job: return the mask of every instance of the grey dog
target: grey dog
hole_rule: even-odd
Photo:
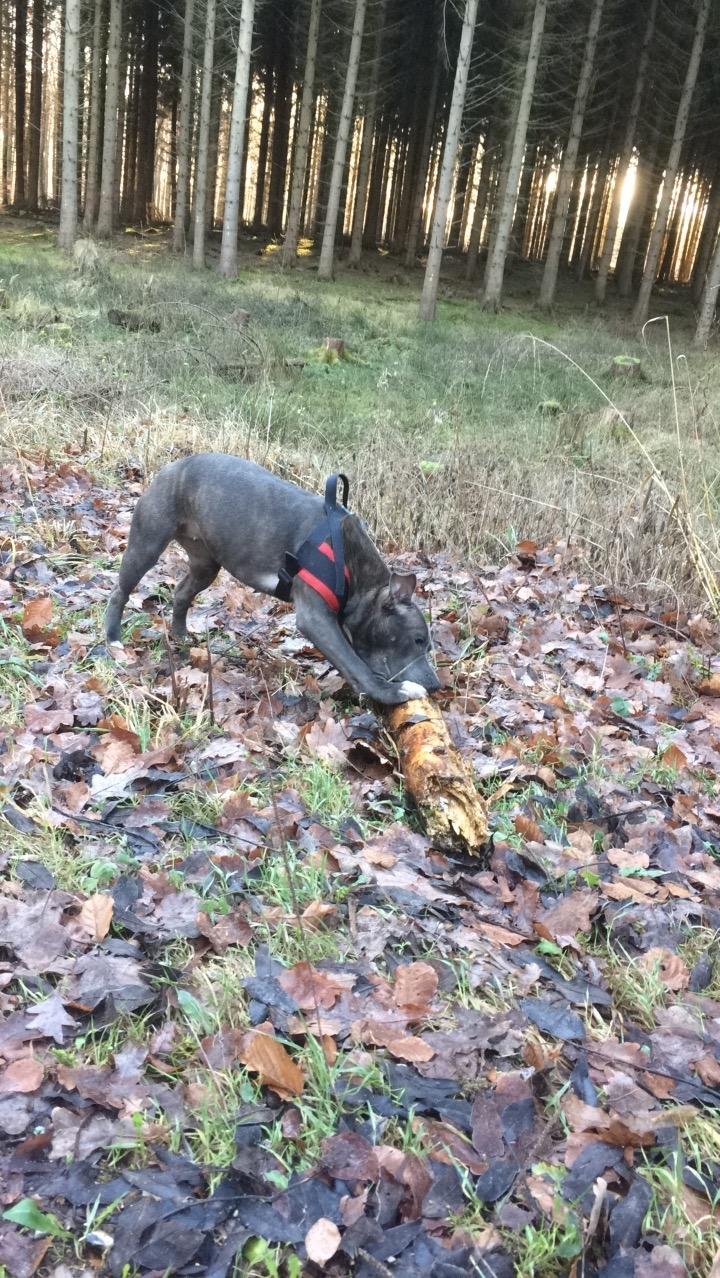
[[[190,456],[163,467],[135,507],[127,546],[106,615],[107,641],[119,641],[122,612],[131,593],[173,539],[179,543],[189,556],[189,570],[175,591],[172,618],[173,637],[185,639],[187,610],[198,593],[210,585],[222,566],[241,583],[268,594],[279,594],[286,557],[296,555],[323,518],[323,498],[279,478],[258,465],[234,456],[210,453]],[[300,630],[337,669],[357,693],[364,693],[383,704],[398,704],[439,688],[439,679],[429,660],[430,638],[426,622],[412,598],[416,584],[415,575],[391,573],[357,518],[342,508],[342,545],[347,581],[344,600],[336,606],[331,592],[329,605],[314,577],[298,573],[286,584]],[[318,549],[329,555],[327,543]]]

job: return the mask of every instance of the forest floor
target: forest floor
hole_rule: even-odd
[[[486,542],[478,531],[472,556],[457,530],[445,551],[434,481],[461,458],[526,445],[517,467],[544,472],[559,417],[535,412],[540,401],[577,395],[584,417],[599,411],[584,380],[538,350],[527,368],[517,334],[525,328],[570,351],[598,378],[616,353],[640,355],[649,381],[623,385],[640,413],[659,413],[661,362],[606,321],[539,320],[515,307],[486,318],[467,299],[446,298],[437,328],[420,331],[414,319],[417,289],[372,273],[325,291],[302,268],[288,280],[262,259],[231,286],[167,262],[152,236],[106,254],[85,277],[59,259],[44,227],[0,226],[0,360],[4,445],[0,474],[0,876],[0,1274],[25,1275],[328,1275],[512,1278],[716,1278],[720,1271],[720,826],[720,636],[689,602],[645,601],[595,582],[580,543],[528,513]],[[295,630],[289,608],[221,576],[192,612],[193,645],[168,645],[164,617],[183,556],[171,550],[130,600],[123,656],[105,650],[100,625],[134,502],[148,472],[176,449],[212,445],[266,458],[311,481],[342,462],[382,538],[418,570],[421,600],[432,616],[445,717],[489,804],[493,844],[478,862],[440,855],[423,835],[404,795],[391,740]],[[392,453],[410,476],[412,452],[424,509],[403,513]],[[315,353],[326,335],[344,338],[353,359],[326,366]],[[160,324],[134,332],[107,321],[108,305]],[[693,387],[715,376],[709,359],[691,359]],[[507,345],[516,363],[487,392]],[[632,450],[620,436],[616,446],[630,483]],[[411,514],[426,533],[418,554]]]

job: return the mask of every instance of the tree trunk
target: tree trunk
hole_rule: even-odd
[[[120,90],[120,70],[122,39],[122,0],[110,0],[110,7],[104,123],[101,183],[96,235],[106,238],[112,237],[115,212],[116,173],[116,153],[118,126],[118,113]]]
[[[292,105],[292,73],[290,39],[292,27],[290,13],[285,11],[278,25],[278,55],[276,65],[275,100],[275,117],[270,164],[270,177],[268,197],[268,214],[267,225],[269,234],[278,238],[282,233],[286,178],[289,156],[290,128]]]
[[[65,15],[64,86],[61,200],[58,246],[70,253],[75,242],[78,213],[78,119],[80,79],[80,38],[81,0],[66,0]]]
[[[294,159],[291,179],[288,216],[284,242],[280,261],[285,268],[295,262],[300,234],[304,186],[311,143],[315,72],[316,67],[322,0],[311,0],[308,35],[302,85],[302,91]]]
[[[665,232],[672,193],[678,170],[692,99],[700,64],[710,9],[710,0],[699,0],[695,32],[675,122],[672,142],[666,168],[662,195],[650,238],[644,271],[632,320],[641,326],[646,322],[662,242]]]
[[[169,220],[174,222],[177,200],[177,148],[178,126],[178,111],[179,105],[177,91],[172,96],[171,104],[169,154],[169,191],[170,199]]]
[[[183,51],[181,75],[179,133],[177,145],[178,159],[176,197],[172,245],[174,253],[183,253],[185,249],[188,220],[191,139],[191,125],[193,94],[193,34],[194,0],[185,0],[185,11],[183,35]]]
[[[198,133],[196,178],[194,202],[193,265],[194,269],[203,269],[205,264],[205,240],[209,142],[216,10],[216,0],[207,0],[199,129]]]
[[[699,310],[698,322],[694,339],[695,345],[705,347],[708,340],[714,319],[718,292],[720,285],[720,236],[716,241],[707,273]]]
[[[120,192],[120,215],[123,222],[133,222],[138,178],[138,155],[140,128],[140,94],[141,70],[138,57],[140,41],[138,26],[132,21],[127,41],[129,50],[135,49],[135,53],[130,52],[130,59],[127,71],[127,101],[122,91],[118,126],[118,155],[116,168],[118,185]]]
[[[349,265],[358,265],[362,256],[364,224],[368,202],[373,144],[377,114],[378,88],[384,32],[387,0],[380,0],[377,15],[373,56],[365,108],[362,138],[358,163],[358,171],[351,234],[351,242],[348,260]]]
[[[467,251],[465,275],[468,282],[472,281],[476,270],[481,240],[482,228],[488,209],[491,176],[494,158],[494,122],[490,120],[484,137],[482,163],[475,206]]]
[[[474,143],[471,138],[466,138],[459,147],[456,182],[453,200],[453,211],[448,240],[448,247],[460,248],[464,209],[467,194],[468,180],[471,171]]]
[[[717,162],[715,169],[693,269],[691,288],[691,296],[695,305],[699,304],[704,291],[707,273],[720,227],[720,162]]]
[[[367,204],[362,240],[363,249],[375,247],[377,240],[377,230],[384,184],[384,172],[386,164],[390,128],[388,119],[382,117],[376,125]]]
[[[91,64],[90,113],[90,125],[88,139],[88,152],[83,227],[86,234],[91,233],[97,215],[99,168],[100,131],[102,104],[102,69],[104,62],[104,40],[106,28],[106,9],[105,0],[95,0]]]
[[[404,262],[406,267],[414,266],[417,254],[427,180],[428,167],[432,150],[436,122],[437,102],[440,78],[441,60],[436,50],[428,95],[422,140],[418,154],[417,169],[412,197],[405,248]]]
[[[508,244],[508,257],[512,259],[521,258],[527,227],[527,221],[532,205],[531,199],[534,179],[539,162],[538,149],[534,147],[525,155],[523,163],[514,213],[510,238]],[[544,189],[545,171],[545,165],[540,165],[543,176],[540,185]]]
[[[588,268],[592,262],[592,255],[601,214],[610,165],[610,142],[608,138],[605,149],[598,162],[592,193],[587,205],[587,214],[577,260],[576,273],[576,278],[578,282],[582,281]]]
[[[418,317],[425,321],[432,321],[435,316],[446,225],[468,80],[478,6],[478,0],[466,0],[461,36],[439,181],[428,257]]]
[[[539,296],[539,305],[544,308],[550,308],[554,301],[563,242],[570,200],[571,186],[576,166],[585,114],[590,91],[604,0],[593,0],[585,43],[582,62],[571,119],[569,135],[560,166],[557,184],[555,209]]]
[[[505,187],[499,197],[500,202],[496,233],[489,257],[483,304],[497,309],[500,305],[507,252],[522,160],[523,156],[547,9],[547,0],[535,0],[533,19],[522,87],[518,105],[517,119]]]
[[[360,57],[367,0],[355,0],[354,20],[348,60],[348,65],[333,163],[318,271],[318,279],[324,281],[332,280],[337,226],[346,157],[353,116],[353,109]]]
[[[624,139],[618,165],[618,172],[606,233],[605,247],[600,261],[595,287],[596,301],[600,304],[604,303],[619,221],[623,183],[631,161],[649,62],[650,50],[654,34],[659,0],[650,0],[642,47],[635,77],[634,91],[626,126]]]
[[[263,110],[258,151],[257,175],[254,210],[252,223],[254,230],[258,230],[265,224],[263,220],[270,130],[273,106],[273,75],[272,70],[269,66],[265,68],[264,84]]]
[[[42,104],[43,68],[44,0],[34,0],[32,18],[32,38],[29,137],[29,151],[27,193],[27,203],[29,208],[35,210],[38,206]]]
[[[27,26],[27,0],[15,0],[15,36],[14,41],[15,69],[15,170],[14,205],[21,210],[26,207],[25,166],[25,112],[26,88]]]
[[[240,201],[241,175],[245,165],[245,134],[254,16],[254,0],[243,0],[241,13],[235,78],[228,147],[228,156],[222,240],[219,271],[222,276],[234,278],[237,268],[237,245],[240,220]]]
[[[9,8],[0,6],[0,110],[2,114],[3,130],[3,140],[0,152],[0,206],[7,207],[10,201],[9,185],[10,173],[10,91],[12,52],[10,14]]]
[[[152,201],[155,163],[155,125],[157,114],[158,86],[158,58],[159,14],[156,0],[144,0],[145,21],[142,48],[142,71],[139,82],[136,177],[133,207],[133,220],[140,225],[146,225],[152,219]]]
[[[641,156],[638,162],[634,201],[623,232],[615,273],[618,295],[623,298],[630,297],[633,290],[633,276],[641,274],[644,258],[644,249],[647,245],[656,203],[657,183],[655,169],[658,151],[658,141],[656,137],[652,142],[646,157]],[[644,247],[642,255],[638,254],[641,241]]]
[[[676,195],[669,211],[666,233],[662,245],[658,265],[656,278],[661,283],[667,283],[670,279],[672,274],[675,255],[677,250],[680,231],[685,209],[685,203],[688,197],[692,181],[692,175],[688,174],[683,182],[682,175],[676,186]]]
[[[214,85],[211,97],[210,122],[210,138],[208,154],[208,169],[206,187],[205,220],[206,233],[210,233],[214,224],[214,218],[218,170],[221,121],[221,89],[220,85]]]

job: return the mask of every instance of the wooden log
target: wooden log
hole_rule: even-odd
[[[489,842],[486,805],[476,790],[471,770],[450,741],[448,731],[440,710],[429,698],[422,698],[389,708],[385,714],[386,722],[397,747],[407,790],[417,805],[426,831],[438,849],[463,851],[478,856]]]

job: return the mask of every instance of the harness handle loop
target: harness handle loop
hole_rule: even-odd
[[[328,515],[338,507],[337,492],[339,481],[342,483],[342,499],[340,505],[347,508],[349,499],[349,481],[346,475],[341,473],[331,475],[326,479],[325,492],[325,511]]]

